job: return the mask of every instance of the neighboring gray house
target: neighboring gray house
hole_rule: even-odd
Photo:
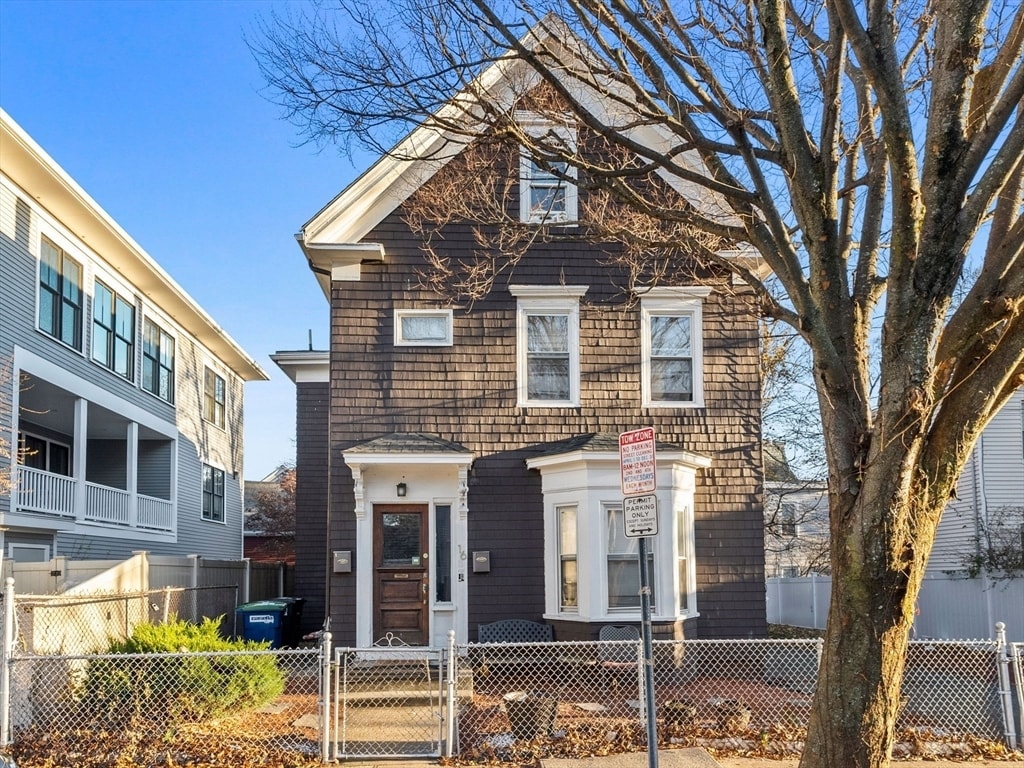
[[[788,462],[783,442],[765,441],[762,450],[765,467],[765,559],[766,577],[781,577],[790,578],[830,573],[829,546],[829,517],[827,484],[821,481],[801,480],[793,472]]]
[[[235,558],[242,557],[243,384],[268,376],[178,284],[8,115],[0,110],[0,362],[11,372],[11,385],[0,392],[3,435],[13,448],[11,457],[0,457],[0,469],[10,470],[14,490],[0,497],[0,543],[4,557],[42,562],[58,555],[78,559],[122,558],[140,549],[156,553]]]
[[[1010,556],[1024,549],[1024,388],[1017,391],[988,425],[979,439],[958,481],[956,497],[948,505],[940,522],[928,566],[930,574],[964,573],[978,569],[984,559],[984,549],[1003,550]]]

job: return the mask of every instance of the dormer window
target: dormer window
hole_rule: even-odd
[[[576,175],[575,168],[557,157],[558,151],[571,152],[575,150],[575,131],[568,126],[557,124],[539,115],[521,112],[518,119],[525,132],[536,139],[542,150],[546,146],[552,154],[544,158],[533,155],[526,147],[522,147],[520,159],[520,218],[524,223],[545,224],[574,223],[578,218]]]

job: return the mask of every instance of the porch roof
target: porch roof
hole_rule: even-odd
[[[355,444],[345,450],[344,454],[387,454],[402,453],[407,454],[448,453],[471,454],[470,450],[460,444],[442,438],[438,436],[424,433],[390,433]]]

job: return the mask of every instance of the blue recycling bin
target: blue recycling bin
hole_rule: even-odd
[[[236,608],[236,614],[241,622],[241,634],[245,640],[270,643],[270,648],[296,647],[301,639],[300,624],[304,599],[286,597],[243,604]]]

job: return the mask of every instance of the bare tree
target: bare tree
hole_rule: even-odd
[[[699,233],[721,245],[744,245],[771,269],[771,278],[717,248],[697,249],[698,256],[753,288],[761,314],[791,327],[809,347],[827,456],[833,586],[824,654],[801,765],[875,768],[889,763],[908,637],[934,530],[980,430],[1024,381],[1024,295],[1022,189],[1024,182],[1024,7],[1016,0],[915,2],[668,0],[506,0],[392,0],[388,3],[342,0],[334,16],[326,5],[315,16],[267,21],[253,48],[276,97],[311,140],[347,143],[354,139],[384,152],[412,125],[435,132],[437,154],[458,152],[483,133],[512,139],[555,174],[574,167],[580,182],[683,238]],[[557,130],[534,136],[517,121],[516,109],[541,83],[556,96],[546,118],[627,153],[602,164]],[[697,194],[692,206],[669,205],[646,192],[653,174]],[[517,90],[511,97],[495,88],[494,72]],[[978,262],[976,276],[963,268],[970,258]]]
[[[245,522],[246,530],[264,535],[270,539],[269,547],[275,555],[284,555],[293,549],[295,530],[295,509],[296,471],[292,466],[281,471],[278,480],[274,487],[262,488],[256,493],[248,510]]]

